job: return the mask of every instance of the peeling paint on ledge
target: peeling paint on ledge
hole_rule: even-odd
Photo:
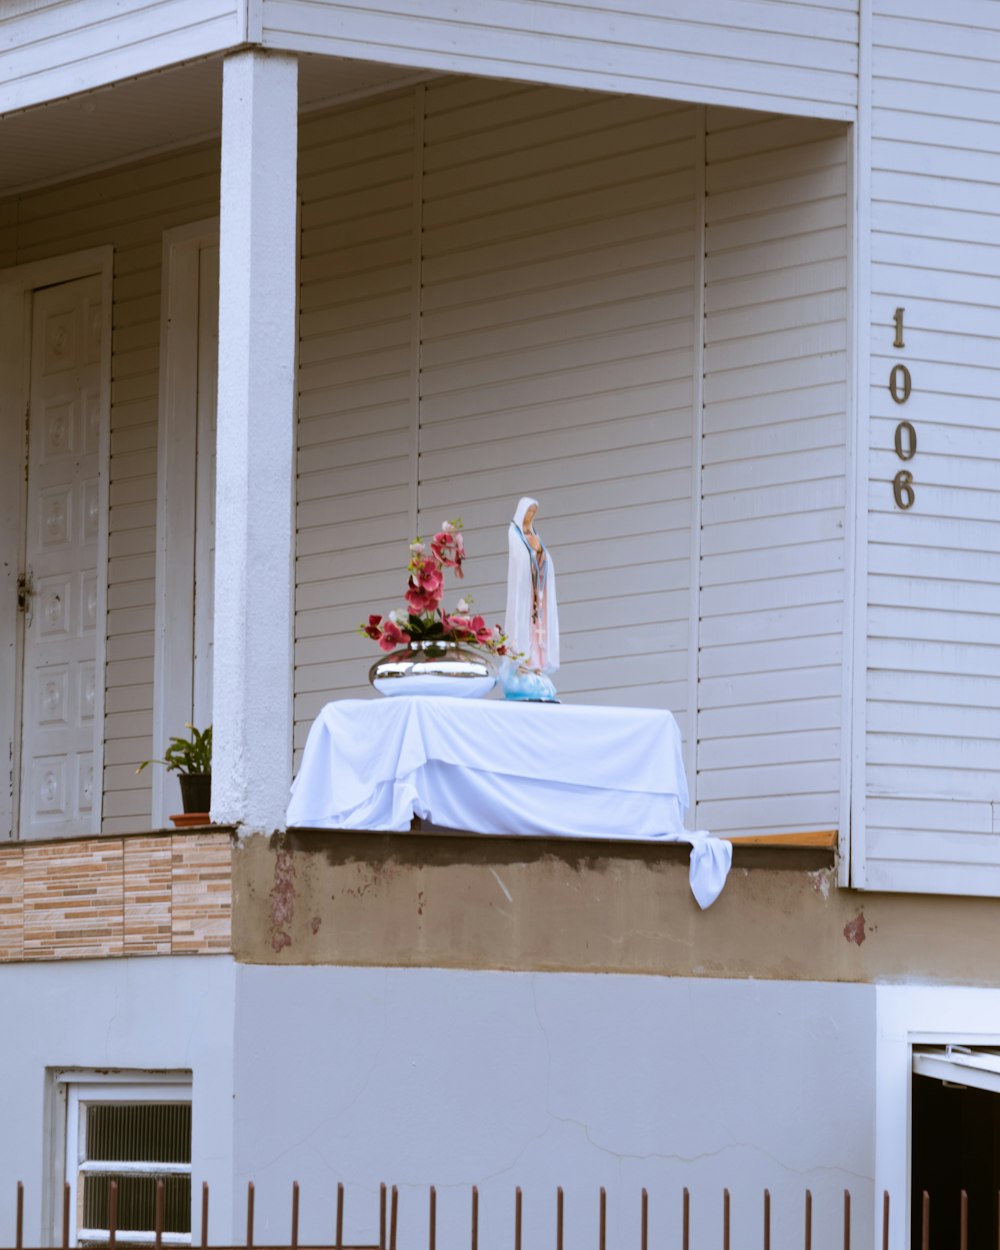
[[[295,895],[295,879],[296,871],[291,850],[279,850],[275,858],[274,869],[274,883],[269,895],[271,930],[271,945],[275,952],[279,952],[286,947],[291,945],[292,940],[288,932],[292,925],[294,917]]]
[[[734,847],[734,869],[717,903],[703,913],[690,895],[688,847],[678,844],[620,843],[435,833],[291,830],[277,837],[261,836],[236,847],[233,859],[233,954],[248,964],[455,968],[530,971],[562,971],[873,983],[919,979],[930,983],[1000,986],[1000,899],[864,892],[838,886],[833,853],[825,848]],[[961,934],[961,942],[941,942],[941,932]]]

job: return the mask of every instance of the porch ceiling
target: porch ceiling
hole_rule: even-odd
[[[222,57],[216,57],[185,64],[0,118],[0,197],[85,174],[89,171],[137,159],[161,150],[214,138],[221,130]],[[353,96],[385,90],[416,80],[413,71],[392,66],[311,55],[300,56],[299,108],[308,112]]]

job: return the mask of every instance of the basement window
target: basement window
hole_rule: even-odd
[[[110,1241],[111,1184],[117,1182],[116,1244],[120,1246],[148,1246],[155,1241],[157,1192],[159,1181],[163,1183],[163,1245],[187,1246],[191,1244],[191,1177],[192,1109],[190,1077],[143,1075],[141,1080],[115,1078],[60,1081],[66,1097],[66,1174],[70,1195],[71,1229],[77,1246],[105,1246]]]
[[[930,1245],[959,1244],[962,1190],[967,1193],[969,1246],[996,1246],[998,1234],[997,1194],[1000,1189],[1000,1048],[953,1045],[914,1047],[913,1057],[911,1141],[911,1248],[918,1250],[922,1243],[923,1195],[926,1190],[930,1199]]]

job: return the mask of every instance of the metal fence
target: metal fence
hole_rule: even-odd
[[[397,1250],[399,1195],[397,1187],[379,1186],[379,1242],[368,1245],[347,1244],[343,1241],[345,1197],[343,1183],[337,1186],[335,1235],[329,1242],[308,1244],[299,1242],[299,1183],[292,1183],[289,1241],[257,1243],[254,1238],[255,1187],[251,1181],[247,1189],[245,1241],[233,1247],[211,1242],[212,1250]],[[118,1182],[110,1182],[106,1244],[111,1250],[139,1244],[159,1250],[176,1245],[177,1238],[164,1233],[164,1184],[161,1179],[156,1186],[155,1227],[139,1241],[132,1232],[122,1234],[118,1227]],[[691,1250],[691,1197],[688,1188],[683,1189],[678,1206],[676,1232],[667,1245],[654,1244],[653,1250]],[[969,1224],[969,1199],[964,1189],[959,1196],[955,1233],[947,1238],[948,1249],[968,1250]],[[851,1250],[851,1193],[844,1189],[842,1223],[838,1229],[822,1228],[824,1245],[831,1245],[831,1237],[841,1240],[844,1250]],[[718,1245],[723,1250],[731,1250],[732,1217],[730,1191],[722,1190]],[[23,1241],[25,1189],[18,1181],[13,1247],[0,1244],[0,1250],[28,1250]],[[515,1188],[510,1233],[512,1250],[522,1250],[523,1222],[522,1188]],[[931,1250],[931,1197],[924,1190],[919,1205],[920,1250]],[[427,1190],[427,1250],[437,1250],[437,1194],[434,1185]],[[812,1191],[805,1189],[802,1222],[802,1250],[812,1250],[814,1229]],[[68,1250],[76,1234],[71,1222],[70,1185],[63,1186],[61,1248]],[[650,1250],[648,1191],[641,1189],[637,1250]],[[563,1188],[558,1187],[555,1196],[554,1250],[564,1250],[565,1208]],[[469,1250],[479,1250],[479,1190],[473,1185],[470,1195]],[[204,1182],[201,1193],[200,1239],[196,1241],[192,1227],[191,1246],[208,1247],[209,1186]],[[771,1194],[766,1188],[761,1197],[761,1247],[771,1250]],[[598,1198],[599,1209],[596,1250],[607,1250],[607,1191],[601,1187]],[[890,1250],[890,1196],[884,1192],[880,1216],[881,1250]],[[1000,1192],[996,1193],[997,1246],[1000,1250]],[[984,1246],[976,1246],[973,1250],[990,1250]]]

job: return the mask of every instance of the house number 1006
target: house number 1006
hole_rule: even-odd
[[[901,405],[908,401],[912,389],[912,379],[906,364],[898,363],[890,370],[888,388],[894,402]],[[904,420],[897,424],[894,439],[895,452],[900,460],[907,462],[915,456],[917,449],[917,435],[912,423]],[[912,472],[906,469],[898,471],[893,481],[893,493],[896,506],[903,510],[911,508],[915,501]],[[898,307],[894,314],[895,335],[893,347],[904,348],[903,329],[904,308]]]

